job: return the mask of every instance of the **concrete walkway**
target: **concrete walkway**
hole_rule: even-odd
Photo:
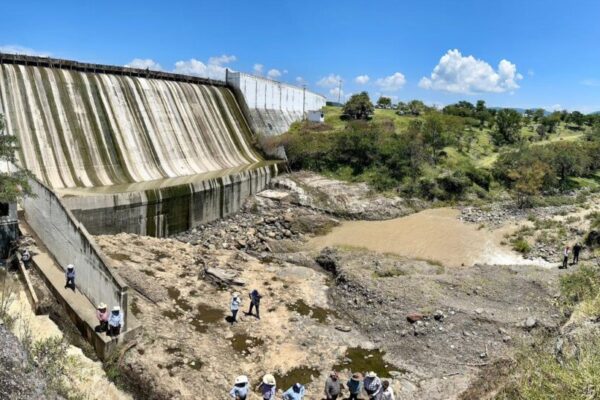
[[[113,339],[109,337],[104,333],[97,333],[94,329],[98,324],[95,314],[96,309],[96,305],[92,304],[88,298],[76,288],[74,292],[71,288],[65,288],[65,275],[64,271],[55,261],[49,253],[41,241],[30,228],[25,221],[19,220],[19,227],[23,235],[27,235],[33,237],[36,243],[36,249],[32,253],[33,264],[41,274],[58,301],[64,306],[71,319],[85,338],[93,345],[99,357],[105,359],[116,346],[118,342],[122,342],[125,339],[122,334],[119,338]],[[139,323],[130,317],[129,321],[130,327],[139,327]],[[132,328],[127,331],[132,333]]]

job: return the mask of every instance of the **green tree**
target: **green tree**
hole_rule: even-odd
[[[344,106],[343,113],[349,115],[353,119],[367,119],[374,113],[374,108],[372,103],[367,92],[363,91],[363,92],[351,96]]]
[[[476,104],[475,111],[475,117],[479,122],[479,127],[482,128],[484,127],[486,122],[490,120],[492,116],[488,109],[487,108],[484,100],[478,100]]]
[[[380,96],[377,102],[377,106],[380,108],[389,108],[392,106],[392,102],[391,98],[383,96]]]
[[[423,141],[430,150],[432,163],[437,164],[439,151],[454,142],[457,136],[462,132],[464,125],[461,118],[456,117],[449,115],[445,115],[438,113],[431,113],[426,116],[422,127]]]
[[[581,112],[577,111],[573,111],[569,116],[568,120],[579,128],[583,125],[585,121],[585,117]]]
[[[14,171],[6,171],[0,172],[0,202],[9,203],[13,203],[27,195],[31,195],[31,189],[29,183],[30,172],[24,170],[18,170]],[[18,150],[18,143],[17,138],[5,131],[5,124],[3,115],[0,114],[0,160],[16,166],[16,153]]]
[[[537,160],[533,162],[508,171],[508,177],[512,182],[512,192],[519,207],[522,208],[530,203],[530,198],[540,194],[546,177],[550,172],[551,168],[545,163]]]
[[[520,141],[521,116],[518,112],[512,109],[502,109],[496,113],[495,120],[496,129],[492,131],[492,138],[495,144],[499,146],[510,144],[514,144]]]

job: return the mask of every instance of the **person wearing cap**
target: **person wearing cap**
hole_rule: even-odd
[[[383,380],[382,383],[382,389],[381,400],[395,400],[395,397],[394,392],[388,380]]]
[[[290,387],[287,391],[283,393],[283,400],[302,400],[305,394],[305,387],[299,383],[295,383],[292,387]]]
[[[235,400],[246,400],[249,392],[249,382],[247,376],[241,375],[236,378],[234,385],[229,394],[230,394],[231,398]]]
[[[234,292],[232,298],[230,308],[232,314],[231,323],[232,324],[233,324],[238,321],[237,320],[237,314],[239,310],[241,304],[240,293],[238,292]]]
[[[358,397],[362,391],[363,386],[362,383],[362,374],[358,372],[355,372],[347,382],[347,386],[349,390],[350,394],[349,400],[358,400]]]
[[[123,317],[119,306],[115,306],[112,310],[111,314],[108,320],[108,336],[119,336],[120,332],[123,322]]]
[[[363,386],[368,396],[369,400],[381,400],[382,386],[381,381],[375,372],[371,371],[367,373],[363,382]]]
[[[276,380],[272,374],[264,374],[262,381],[257,387],[257,391],[261,393],[263,400],[275,400],[276,392],[277,392],[276,385]]]
[[[71,288],[74,292],[75,290],[75,276],[76,276],[73,264],[69,264],[67,267],[67,271],[65,273],[66,281],[65,288]]]
[[[249,308],[248,315],[252,315],[252,311],[254,307],[256,310],[256,315],[257,319],[260,319],[260,315],[259,310],[260,301],[262,297],[258,291],[258,290],[254,289],[249,295],[250,299],[250,304]]]
[[[336,400],[341,393],[341,383],[339,379],[338,375],[336,371],[331,371],[326,381],[325,386],[325,395],[327,400]]]
[[[108,326],[109,314],[107,310],[107,306],[105,303],[101,303],[97,306],[96,315],[96,316],[99,322],[99,326],[96,327],[96,331],[99,332],[104,332],[108,330]]]

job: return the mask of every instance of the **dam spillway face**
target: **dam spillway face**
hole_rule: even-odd
[[[233,93],[224,86],[103,73],[97,73],[31,65],[0,64],[0,101],[8,132],[17,136],[20,144],[18,163],[28,169],[41,181],[56,191],[78,219],[94,234],[122,231],[161,236],[177,232],[237,210],[245,196],[263,188],[272,174],[276,173],[276,164],[265,162],[253,148],[251,131]]]

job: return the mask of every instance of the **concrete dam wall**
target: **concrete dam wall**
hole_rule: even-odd
[[[327,104],[324,96],[307,90],[303,88],[243,73],[227,71],[226,79],[228,86],[232,87],[240,99],[243,107],[253,131],[259,134],[267,136],[274,136],[287,132],[292,123],[305,118],[308,112],[319,110]]]
[[[158,236],[173,234],[236,212],[247,196],[263,189],[278,171],[277,162],[267,162],[253,149],[254,135],[234,94],[223,82],[166,73],[27,56],[0,55],[0,111],[5,115],[7,132],[18,137],[20,145],[18,163],[55,191],[73,214],[92,234],[115,233],[123,231]]]
[[[146,181],[215,171],[258,162],[260,158],[254,151],[249,141],[251,133],[231,92],[225,87],[106,74],[97,74],[44,67],[5,64],[0,66],[0,90],[8,131],[18,137],[21,145],[19,156],[20,164],[34,173],[40,180],[54,188],[91,187]]]

